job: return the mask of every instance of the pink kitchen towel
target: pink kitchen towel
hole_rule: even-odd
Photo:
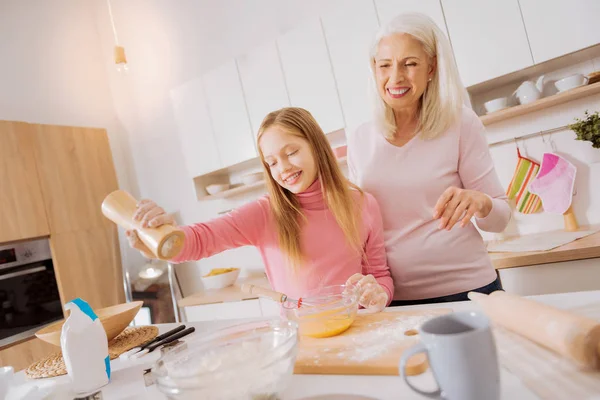
[[[544,211],[551,213],[562,214],[566,212],[571,204],[576,172],[576,167],[570,162],[557,154],[551,153],[545,153],[542,160],[540,170],[535,179],[530,183],[529,188],[530,192],[539,196],[542,202]]]

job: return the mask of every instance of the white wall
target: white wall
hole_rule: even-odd
[[[135,172],[132,167],[127,132],[122,120],[117,117],[111,94],[107,72],[111,59],[105,57],[102,51],[96,23],[96,10],[93,2],[74,0],[0,0],[0,52],[2,59],[0,66],[0,119],[39,123],[106,128],[108,134],[120,187],[138,193]],[[130,252],[122,246],[122,251],[125,261]]]
[[[113,101],[122,120],[132,121],[127,127],[130,138],[132,156],[141,196],[153,199],[170,211],[177,211],[181,222],[188,223],[210,219],[223,211],[255,198],[256,194],[234,200],[218,200],[198,202],[195,197],[191,177],[187,176],[169,97],[170,90],[233,57],[240,55],[265,41],[273,39],[308,18],[327,13],[337,7],[343,7],[344,0],[279,1],[275,0],[242,1],[238,0],[179,0],[176,6],[169,0],[112,0],[113,12],[120,39],[126,50],[131,69],[126,77],[113,71],[108,73]],[[598,104],[598,96],[522,117],[488,127],[490,140],[566,124],[585,109]],[[567,134],[554,134],[554,140],[579,166],[576,209],[581,223],[600,223],[600,210],[596,211],[589,206],[600,199],[600,189],[592,189],[588,182],[598,178],[598,166],[587,167],[577,160],[578,143],[574,143]],[[256,250],[246,248],[226,253],[198,263],[203,270],[218,266],[237,266],[249,268],[263,268]],[[506,145],[492,148],[492,153],[503,184],[508,184],[516,162],[514,146]],[[545,214],[516,218],[521,232],[544,230],[560,227],[563,218]],[[104,2],[99,2],[96,9],[104,59],[112,58],[113,39]],[[529,156],[540,159],[544,147],[537,138],[527,142]],[[194,264],[178,266],[180,272],[187,271],[190,283],[197,280],[199,272]],[[600,62],[589,60],[582,69],[600,69]]]
[[[216,216],[218,212],[230,209],[257,196],[231,200],[196,201],[191,177],[187,176],[173,112],[170,102],[169,91],[187,81],[197,77],[226,60],[279,35],[296,26],[302,21],[343,4],[343,0],[317,0],[285,2],[274,0],[244,1],[234,0],[177,1],[177,7],[169,0],[112,0],[111,5],[120,43],[125,47],[130,69],[128,74],[109,73],[112,97],[119,113],[119,103],[132,104],[133,124],[129,129],[131,152],[141,196],[154,200],[168,210],[177,212],[180,222],[187,223],[206,220]],[[254,248],[241,248],[198,262],[205,271],[211,268],[235,266],[262,269],[262,261]],[[113,38],[105,2],[98,2],[97,9],[98,27],[105,59],[112,57]],[[194,263],[177,267],[179,273],[187,270],[188,281],[197,282],[199,273]]]
[[[275,0],[180,0],[175,4],[168,0],[112,0],[114,17],[121,43],[126,49],[130,70],[128,74],[117,73],[112,62],[114,41],[105,1],[55,0],[0,0],[0,49],[4,61],[0,66],[0,119],[56,124],[105,127],[108,131],[120,185],[135,195],[153,199],[170,211],[175,211],[181,223],[204,221],[223,211],[255,198],[256,194],[241,199],[197,202],[191,178],[187,176],[169,97],[170,90],[223,62],[283,33],[309,18],[343,6],[344,0],[279,1]],[[566,124],[587,109],[599,108],[600,96],[596,96],[488,126],[490,141]],[[572,133],[566,132],[552,135],[560,150],[579,167],[575,210],[581,223],[600,223],[600,210],[590,206],[600,201],[600,189],[593,187],[600,173],[600,164],[588,165],[582,162],[579,153],[583,144],[572,140]],[[223,254],[198,263],[204,270],[217,266],[237,266],[261,269],[263,265],[255,249],[245,248]],[[541,214],[532,216],[516,215],[517,227],[523,233],[562,227],[562,217]],[[492,147],[492,153],[503,184],[508,184],[516,162],[514,144]],[[575,71],[584,73],[600,69],[600,60],[586,60],[567,71],[558,71],[555,78]],[[540,139],[531,139],[525,144],[530,157],[540,159],[546,145]],[[123,246],[124,265],[135,271],[144,260]],[[194,263],[177,268],[188,271],[189,283],[196,280],[199,273]],[[485,96],[508,94],[515,86],[501,89]],[[485,98],[475,98],[474,105],[478,106]]]
[[[600,224],[600,185],[600,163],[589,164],[584,150],[590,143],[575,140],[575,133],[566,128],[558,132],[535,137],[517,142],[522,154],[539,162],[542,161],[543,153],[555,151],[573,163],[577,168],[575,187],[576,194],[573,198],[574,211],[580,225]],[[486,127],[489,142],[494,143],[505,139],[556,128],[573,123],[575,117],[583,118],[585,110],[593,111],[600,109],[600,95],[595,95],[493,124]],[[563,216],[543,212],[530,215],[514,213],[514,222],[504,234],[524,234],[564,228]],[[512,177],[517,162],[516,147],[514,142],[491,147],[491,152],[499,176],[503,186],[507,187]],[[600,70],[600,58],[582,60],[569,67],[553,71],[545,75],[544,96],[557,93],[554,82],[559,79],[577,73],[587,74],[591,72]],[[508,96],[518,87],[518,83],[505,86],[473,98],[474,108],[480,112],[483,102],[497,97]],[[512,98],[512,103],[516,105],[516,100]],[[486,239],[494,235],[484,235]]]

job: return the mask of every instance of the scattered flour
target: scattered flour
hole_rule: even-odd
[[[349,362],[363,362],[380,356],[401,345],[412,343],[417,341],[417,336],[407,336],[405,332],[411,330],[416,330],[425,322],[438,314],[424,315],[408,316],[404,316],[388,320],[375,322],[368,324],[369,330],[354,332],[350,329],[345,335],[347,345],[334,348],[327,348],[319,350],[321,354],[334,355],[339,358]],[[320,362],[320,354],[313,355],[313,364],[318,365]]]
[[[413,336],[407,336],[404,332],[419,328],[421,324],[431,318],[431,316],[421,316],[399,317],[394,320],[383,321],[369,324],[369,326],[372,330],[359,333],[351,338],[352,344],[347,348],[345,352],[337,354],[339,357],[354,361],[363,361],[377,357],[391,349],[407,342],[415,342],[417,339]]]

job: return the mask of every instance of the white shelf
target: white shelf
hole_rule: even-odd
[[[248,185],[241,184],[230,189],[211,195],[206,196],[204,199],[208,200],[210,199],[229,198],[259,189],[262,189],[266,187],[266,183],[263,179],[261,181]]]
[[[211,183],[218,183],[214,181],[221,177],[223,182],[229,176],[223,175],[223,171],[216,171],[218,172],[207,177],[207,183],[203,183],[202,177],[195,178],[196,190],[197,190],[198,200],[209,200],[230,198],[254,191],[260,190],[265,191],[266,187],[266,183],[264,180],[248,185],[240,184],[235,186],[230,189],[211,195],[202,194],[205,186]],[[338,158],[338,164],[341,166],[347,164],[347,157]]]

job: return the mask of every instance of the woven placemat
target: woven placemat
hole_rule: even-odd
[[[158,328],[151,326],[143,326],[141,327],[131,327],[126,329],[109,343],[109,355],[110,359],[114,359],[118,357],[123,353],[137,346],[139,346],[155,338],[158,334]],[[66,368],[64,362],[61,351],[60,351],[34,363],[26,369],[25,373],[30,378],[43,378],[54,377],[67,374]]]
[[[123,353],[135,347],[143,344],[155,338],[158,334],[158,328],[153,326],[144,326],[140,327],[128,328],[109,343],[109,355],[111,360],[117,358]]]

